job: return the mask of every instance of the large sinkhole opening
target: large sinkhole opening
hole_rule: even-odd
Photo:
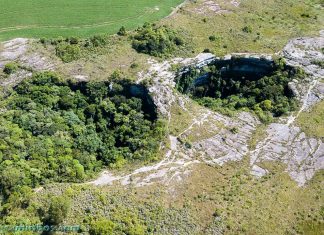
[[[104,82],[76,82],[64,80],[51,72],[36,74],[33,78],[25,80],[16,87],[6,100],[0,102],[1,111],[0,116],[0,172],[23,172],[21,184],[35,185],[51,181],[78,181],[90,177],[104,166],[121,167],[126,161],[143,160],[151,160],[155,157],[160,141],[164,134],[164,126],[157,118],[157,111],[152,99],[145,87],[117,78]]]
[[[301,69],[288,66],[282,58],[275,61],[262,58],[233,58],[225,60],[216,60],[204,67],[200,68],[193,66],[182,70],[176,80],[178,90],[183,93],[188,94],[200,104],[210,108],[214,110],[229,114],[233,113],[234,110],[243,109],[253,110],[264,122],[269,121],[273,116],[277,117],[285,114],[290,111],[296,110],[298,103],[295,97],[292,87],[297,80],[304,78],[304,73]]]

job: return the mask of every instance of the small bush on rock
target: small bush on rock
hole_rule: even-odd
[[[18,67],[18,65],[16,63],[12,62],[7,64],[6,64],[3,70],[4,73],[9,75],[17,71]]]

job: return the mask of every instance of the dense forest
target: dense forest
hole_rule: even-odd
[[[296,110],[298,103],[292,91],[289,87],[288,83],[295,79],[302,79],[305,73],[300,69],[287,66],[284,60],[279,59],[272,63],[270,70],[262,74],[240,74],[239,72],[224,72],[224,68],[229,71],[239,63],[240,59],[235,58],[225,63],[213,63],[201,69],[193,67],[188,68],[188,70],[177,77],[177,88],[180,92],[188,94],[200,104],[220,112],[231,114],[233,110],[246,109],[254,111],[260,118],[264,122],[270,121],[273,116],[277,117],[286,114],[287,112]]]
[[[156,111],[151,99],[144,86],[138,85],[132,85],[129,81],[121,79],[118,74],[113,74],[108,82],[80,82],[68,81],[51,72],[37,74],[19,84],[5,99],[0,102],[0,187],[2,195],[7,198],[14,192],[19,193],[26,190],[26,186],[34,187],[51,182],[80,182],[90,177],[105,166],[112,167],[120,167],[128,161],[142,160],[146,161],[154,158],[161,138],[164,134],[164,127],[161,121],[158,121]]]

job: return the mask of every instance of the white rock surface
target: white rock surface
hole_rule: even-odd
[[[268,171],[256,165],[253,165],[253,166],[250,173],[254,176],[260,178],[264,176],[268,173]]]

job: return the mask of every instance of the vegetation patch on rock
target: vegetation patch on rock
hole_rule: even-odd
[[[4,67],[3,72],[8,75],[9,75],[17,71],[18,69],[18,64],[17,64],[13,62],[9,63],[7,63]]]

